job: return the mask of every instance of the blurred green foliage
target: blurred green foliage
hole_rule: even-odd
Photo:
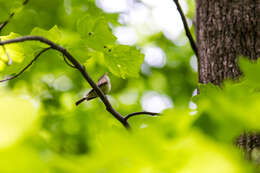
[[[124,115],[136,111],[142,110],[141,99],[146,92],[151,91],[167,95],[174,102],[174,108],[165,110],[160,117],[139,116],[129,119],[134,131],[130,133],[106,111],[102,102],[97,99],[76,107],[74,103],[88,91],[90,87],[77,71],[72,69],[65,64],[61,55],[53,50],[44,53],[32,67],[17,79],[1,84],[0,101],[0,172],[6,173],[37,172],[73,173],[124,172],[156,173],[163,172],[193,172],[197,173],[219,172],[224,173],[255,172],[258,170],[253,165],[244,160],[242,154],[233,145],[234,139],[245,130],[259,130],[259,104],[260,100],[259,89],[259,62],[254,64],[242,58],[240,64],[245,76],[236,82],[226,81],[221,88],[211,85],[203,85],[199,86],[201,94],[192,98],[197,105],[197,109],[190,109],[192,95],[197,86],[197,75],[190,66],[190,58],[194,55],[188,43],[179,47],[159,33],[148,38],[146,42],[160,47],[166,55],[166,65],[160,69],[143,64],[148,68],[148,73],[139,72],[143,61],[143,55],[138,47],[133,46],[119,45],[109,25],[118,26],[117,14],[106,14],[100,9],[96,7],[94,0],[42,0],[30,1],[24,8],[21,0],[8,1],[0,0],[0,21],[6,20],[11,12],[15,11],[15,15],[8,25],[2,31],[0,39],[4,40],[30,34],[43,36],[65,47],[84,65],[91,76],[96,80],[108,70],[112,85],[112,91],[109,98],[114,107]],[[0,48],[0,58],[1,77],[16,73],[26,65],[45,45],[35,42],[17,43]],[[188,1],[189,7],[188,17],[192,18],[194,11],[194,1]],[[14,61],[8,66],[9,57]]]

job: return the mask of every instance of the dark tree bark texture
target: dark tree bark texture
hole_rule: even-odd
[[[225,79],[237,79],[241,74],[238,65],[238,56],[245,56],[252,60],[256,60],[260,55],[260,0],[196,0],[196,17],[195,21],[196,29],[196,37],[198,50],[199,80],[200,83],[212,83],[218,85]]]
[[[216,85],[221,85],[222,81],[226,79],[231,79],[236,80],[242,74],[238,66],[238,56],[244,56],[253,61],[260,57],[260,0],[196,0],[196,15],[195,22],[197,46],[198,50],[199,78],[199,82],[204,84],[208,83],[212,83]],[[259,133],[245,133],[238,137],[236,142],[239,147],[243,148],[248,159],[251,159],[251,152],[254,147],[260,147],[259,143],[260,137]]]

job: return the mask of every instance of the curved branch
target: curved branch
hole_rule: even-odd
[[[48,45],[53,49],[54,49],[60,52],[66,57],[67,57],[67,60],[73,64],[79,71],[84,78],[91,86],[100,98],[106,107],[106,110],[112,114],[117,120],[121,122],[126,129],[130,129],[130,126],[126,119],[119,113],[114,109],[109,101],[106,96],[89,75],[85,69],[85,67],[78,62],[66,49],[59,45],[43,37],[37,36],[25,36],[23,37],[19,37],[17,38],[4,41],[0,41],[0,45],[3,45],[15,43],[27,41],[31,40],[32,41],[39,41]]]
[[[178,0],[173,0],[175,3],[178,11],[181,17],[185,31],[186,32],[186,36],[188,37],[190,44],[196,56],[198,57],[198,52],[196,44],[192,36],[187,23],[185,16],[181,7]]]
[[[26,68],[27,69],[40,57],[40,55],[50,49],[52,47],[47,47],[49,48],[46,48],[39,52],[31,62],[18,73],[15,75],[7,78],[3,80],[0,80],[0,82],[6,82],[6,81],[14,79],[21,75],[25,70],[26,72]]]
[[[135,112],[127,115],[127,117],[126,115],[124,119],[127,121],[128,119],[134,116],[139,115],[145,115],[156,116],[160,114],[158,113],[150,112],[146,112],[145,111],[141,112]]]

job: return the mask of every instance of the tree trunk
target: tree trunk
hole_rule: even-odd
[[[218,85],[225,79],[237,79],[241,74],[238,65],[238,56],[245,56],[252,60],[256,60],[260,55],[260,0],[196,0],[196,18],[195,22],[196,28],[196,37],[198,50],[199,78],[199,83],[212,83]]]
[[[196,0],[196,18],[195,22],[196,28],[196,37],[198,50],[199,78],[199,83],[208,83],[210,82],[216,85],[220,85],[224,79],[236,79],[242,74],[238,66],[238,56],[245,56],[252,60],[256,60],[260,55],[260,0]],[[250,159],[252,149],[256,146],[260,147],[260,144],[255,142],[260,140],[260,134],[250,133],[243,134],[236,140],[239,147],[244,148],[248,159]]]

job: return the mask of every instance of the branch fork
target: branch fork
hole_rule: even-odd
[[[114,109],[109,101],[106,96],[89,75],[86,70],[84,66],[79,63],[66,49],[59,45],[43,37],[37,36],[23,36],[25,37],[21,37],[4,41],[0,41],[0,46],[5,46],[3,45],[9,44],[27,41],[39,41],[48,45],[49,45],[49,47],[42,50],[34,57],[32,61],[19,72],[15,75],[7,78],[3,80],[0,80],[0,82],[5,82],[14,79],[18,77],[25,71],[45,52],[51,49],[53,49],[59,51],[63,55],[65,63],[72,68],[74,68],[78,70],[84,78],[91,86],[97,94],[102,101],[106,107],[106,110],[112,114],[126,129],[130,129],[130,126],[128,122],[128,119],[134,116],[145,114],[146,115],[154,116],[159,115],[158,113],[141,111],[143,112],[136,112],[129,114],[124,117]],[[191,46],[196,56],[198,57],[198,52],[196,44],[192,36],[187,23],[185,16],[181,7],[178,0],[173,0],[181,17],[186,34],[189,40]],[[0,32],[9,22],[15,14],[16,13],[12,13],[7,20],[0,24]],[[22,5],[26,5],[29,1],[30,0],[25,0]]]
[[[19,37],[17,38],[4,41],[0,41],[0,46],[3,46],[9,44],[22,42],[29,41],[38,41],[43,43],[49,45],[49,47],[44,49],[38,53],[32,61],[18,73],[16,75],[12,76],[0,81],[1,82],[5,82],[14,79],[18,77],[36,61],[40,56],[42,54],[48,50],[53,49],[59,51],[64,57],[66,64],[73,68],[77,69],[84,78],[91,86],[97,94],[102,101],[106,107],[106,110],[112,114],[126,129],[130,129],[131,127],[128,121],[129,118],[134,116],[144,114],[154,116],[154,115],[158,115],[158,113],[148,112],[138,112],[132,113],[124,117],[118,112],[113,108],[110,102],[102,91],[96,84],[90,76],[83,65],[78,62],[65,48],[43,37],[37,36],[22,36],[24,37]]]

